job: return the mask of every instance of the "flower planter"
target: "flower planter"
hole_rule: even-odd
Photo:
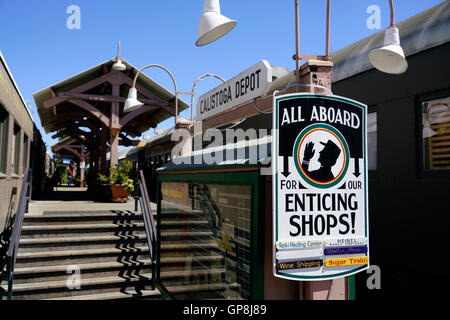
[[[126,186],[114,184],[112,184],[110,185],[111,191],[111,200],[114,202],[127,202],[128,200],[128,191],[126,190]]]

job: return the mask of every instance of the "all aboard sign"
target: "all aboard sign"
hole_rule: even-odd
[[[199,97],[197,104],[196,117],[197,120],[202,120],[230,109],[243,103],[259,97],[263,95],[272,82],[272,69],[270,65],[266,60],[262,60],[255,65],[237,75],[222,85],[210,91]]]
[[[366,152],[367,130],[366,126],[367,106],[346,98],[334,96],[298,93],[274,97],[273,127],[274,131],[273,154],[273,177],[274,245],[273,272],[276,277],[297,280],[320,280],[337,278],[357,273],[369,268],[367,164]]]

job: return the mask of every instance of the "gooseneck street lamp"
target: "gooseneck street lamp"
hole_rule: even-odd
[[[400,45],[399,31],[395,24],[394,13],[394,7],[393,0],[389,0],[390,14],[390,26],[385,30],[385,34],[383,46],[377,49],[372,50],[369,55],[369,61],[375,68],[383,72],[393,74],[399,74],[403,73],[407,70],[408,66],[402,47]],[[326,51],[325,56],[318,56],[304,55],[300,56],[299,51],[299,17],[298,12],[299,4],[299,0],[295,0],[296,49],[296,53],[293,58],[296,60],[296,70],[299,70],[300,60],[313,59],[329,61],[330,59],[330,27],[331,5],[331,0],[327,0],[326,36]],[[299,80],[297,76],[297,82]]]
[[[224,83],[227,81],[223,79],[223,78],[219,76],[214,74],[206,73],[195,80],[191,93],[187,93],[191,95],[191,122],[193,122],[193,109],[194,101],[195,89],[199,81],[208,76],[214,77],[220,80]]]
[[[389,0],[391,13],[390,26],[385,30],[384,43],[382,47],[374,50],[369,54],[369,59],[372,65],[379,70],[386,73],[397,74],[403,73],[408,69],[408,64],[403,50],[400,43],[399,29],[395,26],[394,19],[394,9],[393,0]]]
[[[394,22],[394,7],[393,0],[389,0],[390,14],[390,25],[385,32],[384,42],[382,47],[371,51],[369,55],[369,59],[372,65],[379,70],[386,73],[397,74],[403,73],[407,70],[408,66],[403,50],[400,45],[399,31]],[[220,14],[220,9],[219,0],[205,0],[203,14],[199,23],[199,34],[196,46],[205,45],[214,41],[226,34],[236,25],[236,21],[228,19]],[[295,0],[295,21],[296,53],[293,57],[296,62],[297,83],[299,80],[300,60],[312,60],[310,59],[329,61],[330,53],[330,22],[331,0],[327,0],[326,51],[325,56],[304,55],[300,56],[299,49],[299,0]]]
[[[118,42],[118,46],[117,53],[116,62],[112,65],[113,70],[119,71],[123,71],[127,69],[126,68],[125,64],[123,64],[121,59],[120,56],[120,42]]]
[[[198,39],[195,44],[198,46],[202,46],[210,43],[216,40],[224,35],[230,31],[236,25],[237,21],[229,19],[221,14],[219,0],[205,0],[204,3],[203,13],[201,17],[199,22],[198,33]]]
[[[393,74],[400,74],[405,72],[408,68],[408,64],[405,58],[404,52],[400,45],[399,29],[395,25],[393,0],[389,0],[390,14],[390,25],[385,31],[384,43],[382,47],[371,51],[369,55],[369,61],[375,68],[383,72]],[[330,53],[330,24],[331,0],[327,0],[326,36],[326,53],[324,57],[316,56],[300,56],[299,51],[299,21],[298,14],[299,0],[295,0],[296,11],[296,54],[294,58],[297,64],[297,70],[299,70],[300,59],[316,59],[329,61]]]
[[[191,92],[178,91],[176,82],[174,77],[170,71],[163,66],[154,64],[150,64],[140,69],[136,74],[134,78],[132,86],[129,91],[128,98],[126,99],[123,112],[126,113],[133,111],[145,105],[137,99],[137,95],[136,82],[139,75],[142,71],[148,68],[153,67],[157,67],[162,69],[166,71],[170,76],[173,82],[175,90],[175,127],[178,124],[185,125],[189,125],[193,123],[193,109],[194,101],[195,89],[199,81],[208,76],[211,76],[221,80],[224,84],[226,82],[223,78],[217,75],[208,73],[201,76],[195,80],[193,87]],[[185,119],[178,121],[178,94],[182,94],[191,95],[191,116],[190,121]]]
[[[141,68],[135,75],[131,89],[129,91],[128,97],[125,102],[124,113],[127,113],[137,109],[145,105],[137,99],[136,81],[140,73],[144,70],[151,67],[157,67],[162,69],[167,72],[170,76],[173,82],[175,90],[175,127],[178,122],[178,94],[177,85],[175,79],[170,71],[164,67],[160,65],[155,64],[151,64]]]

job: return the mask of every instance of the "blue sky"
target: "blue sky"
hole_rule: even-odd
[[[164,1],[146,0],[113,1],[99,0],[43,0],[39,1],[21,0],[0,0],[0,48],[25,99],[31,102],[33,116],[38,127],[41,128],[32,94],[53,84],[116,56],[117,41],[121,42],[121,56],[138,68],[147,64],[160,64],[169,69],[176,79],[179,91],[190,91],[196,78],[205,73],[215,73],[228,80],[263,59],[267,60],[272,66],[281,66],[291,71],[296,67],[291,55],[295,53],[294,0],[220,0],[222,14],[239,22],[236,27],[224,37],[206,46],[196,47],[198,23],[203,7],[203,0],[168,0]],[[389,25],[389,8],[387,0],[332,0],[331,37],[331,53],[379,31],[367,28],[367,20],[371,14],[366,13],[368,6],[377,5],[381,10],[381,28]],[[326,1],[300,0],[300,52],[304,54],[324,54]],[[442,2],[442,0],[396,0],[396,23],[401,21]],[[170,78],[163,70],[152,68],[145,71],[147,75],[171,91],[174,87]],[[81,11],[81,29],[67,29],[66,22],[70,15],[66,11],[70,5],[77,5]],[[196,98],[220,84],[219,80],[209,77],[201,81],[197,87]],[[159,128],[166,129],[173,125],[173,118],[160,124]],[[45,141],[49,147],[56,142],[41,130]],[[188,119],[191,113],[188,109],[180,115]],[[187,102],[191,101],[188,96],[180,96]]]

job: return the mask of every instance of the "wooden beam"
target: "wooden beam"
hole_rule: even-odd
[[[76,119],[72,120],[66,120],[58,121],[53,123],[53,127],[50,128],[50,132],[58,130],[65,127],[86,127],[90,128],[92,132],[99,132],[99,126],[95,123],[85,120],[87,121],[80,119]],[[75,121],[79,121],[76,124]]]
[[[122,132],[124,132],[128,134],[129,133],[130,133],[136,136],[140,136],[142,133],[135,128],[133,127],[127,126],[129,127],[122,127]]]
[[[104,95],[85,94],[79,93],[64,92],[60,92],[56,95],[59,97],[80,99],[89,101],[108,102],[108,103],[112,102],[116,102],[125,103],[127,98],[118,96]],[[138,99],[142,102],[146,104],[158,107],[163,106],[169,106],[169,103],[159,99]]]
[[[112,73],[108,73],[85,83],[69,91],[71,93],[82,93],[98,86],[105,82],[114,81],[116,81],[117,75]],[[55,96],[54,98],[48,100],[43,103],[44,108],[48,109],[67,100],[68,100],[68,98]],[[122,81],[124,80],[119,80]]]
[[[108,127],[109,127],[110,123],[110,119],[106,115],[96,108],[90,104],[85,101],[77,99],[69,99],[68,101],[74,104],[87,111],[96,117]]]
[[[137,117],[147,112],[155,110],[159,108],[157,107],[146,105],[144,105],[138,109],[127,114],[120,119],[120,126],[122,127]]]
[[[57,121],[65,118],[72,119],[76,120],[81,119],[84,117],[87,117],[92,116],[91,114],[86,112],[81,111],[79,112],[68,112],[60,113],[57,115],[52,117],[47,121],[50,123],[57,122]]]

